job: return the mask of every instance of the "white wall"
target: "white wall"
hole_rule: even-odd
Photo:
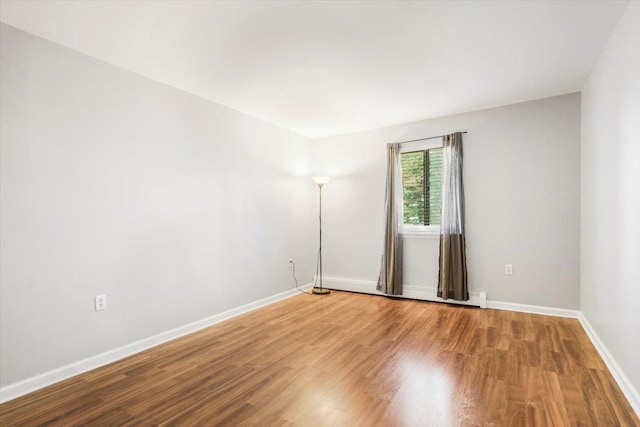
[[[316,211],[315,187],[309,178],[309,140],[216,104],[147,79],[2,24],[0,57],[1,175],[0,385],[4,386],[123,345],[292,288],[288,257],[295,257],[300,278],[308,282],[313,273]],[[93,296],[104,293],[109,298],[107,311],[94,312]]]
[[[324,257],[324,276],[346,279],[377,281],[382,247],[386,143],[466,130],[464,137],[464,172],[466,200],[467,250],[470,290],[486,292],[489,300],[571,309],[577,309],[579,302],[579,230],[580,94],[572,94],[541,100],[316,140],[314,147],[315,171],[333,176],[323,191]],[[405,239],[405,285],[436,288],[438,273],[438,239]],[[505,263],[513,263],[513,276],[505,276]]]
[[[640,2],[631,2],[583,89],[582,115],[581,240],[581,271],[580,308],[617,363],[629,379],[636,391],[640,390]]]

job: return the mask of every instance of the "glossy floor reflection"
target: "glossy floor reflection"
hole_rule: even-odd
[[[638,426],[639,422],[577,320],[337,292],[324,296],[300,295],[231,320],[1,405],[0,425],[191,425],[334,426],[566,426]]]

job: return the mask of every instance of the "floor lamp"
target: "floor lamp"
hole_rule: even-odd
[[[323,288],[322,275],[322,189],[323,185],[327,183],[329,179],[329,177],[316,176],[312,178],[317,185],[319,189],[319,237],[318,268],[318,281],[315,285],[319,284],[319,286],[314,286],[312,290],[312,294],[318,294],[325,295],[331,292],[327,289]]]

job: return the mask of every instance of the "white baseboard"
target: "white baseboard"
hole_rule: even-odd
[[[293,289],[255,301],[183,326],[143,339],[97,355],[9,385],[0,388],[0,403],[5,402],[77,375],[100,367],[156,346],[237,316],[294,296],[299,294],[298,289]],[[300,288],[304,290],[312,289],[313,284],[309,283]]]
[[[624,372],[617,363],[583,313],[580,313],[578,318],[583,328],[599,353],[623,393],[629,402],[636,414],[640,417],[640,395]]]
[[[55,383],[116,361],[231,318],[291,297],[299,294],[295,288],[209,317],[174,329],[71,364],[16,383],[5,386],[0,388],[0,404]],[[471,292],[471,300],[462,303],[481,307],[573,318],[578,319],[635,412],[640,416],[640,395],[619,366],[586,318],[580,311],[496,301],[486,301],[486,292]],[[376,290],[376,282],[331,278],[323,278],[323,285],[330,289],[349,291],[378,295],[385,295]],[[430,301],[448,302],[436,296],[435,289],[413,286],[404,286],[405,294],[399,297]],[[313,282],[300,287],[304,290],[313,288]]]
[[[550,307],[530,305],[489,300],[487,303],[487,308],[520,312],[538,314],[572,318],[579,318],[580,312],[577,310],[573,310]]]
[[[437,289],[411,285],[403,285],[403,294],[394,297],[458,304],[475,306],[483,308],[487,308],[486,292],[470,292],[470,297],[469,301],[444,300],[437,296]],[[323,285],[330,289],[349,291],[377,295],[386,295],[376,289],[376,282],[347,279],[343,279],[327,277],[323,279]]]

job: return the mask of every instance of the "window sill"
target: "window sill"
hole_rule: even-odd
[[[402,237],[405,239],[409,238],[412,239],[439,239],[440,235],[439,233],[431,232],[407,231],[409,232],[405,232],[401,233]]]

